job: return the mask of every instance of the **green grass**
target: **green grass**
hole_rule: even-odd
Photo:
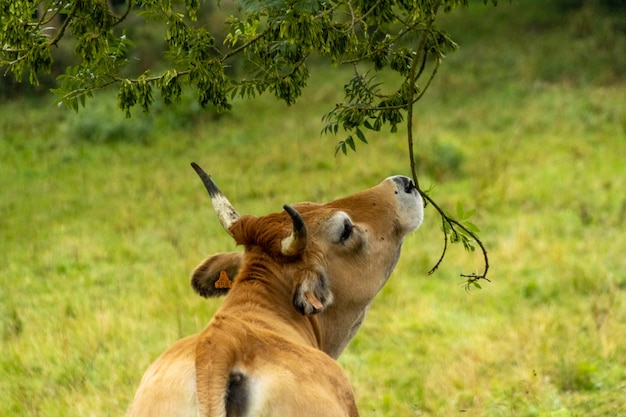
[[[479,209],[475,218],[490,254],[492,283],[466,294],[459,273],[481,268],[480,257],[453,246],[441,269],[430,277],[426,274],[442,249],[438,217],[429,209],[423,228],[407,237],[404,251],[393,277],[376,300],[366,322],[339,361],[350,375],[362,416],[613,416],[626,414],[626,233],[626,88],[623,55],[624,34],[610,29],[613,19],[586,9],[563,16],[532,12],[502,2],[496,9],[475,5],[466,13],[447,17],[443,23],[462,45],[444,64],[434,86],[417,108],[417,150],[423,182],[442,205],[452,211],[458,202]],[[235,248],[213,216],[207,196],[188,163],[195,160],[208,170],[242,213],[262,214],[279,210],[284,203],[306,200],[325,201],[364,189],[391,174],[409,172],[403,136],[380,133],[348,157],[334,156],[335,138],[320,136],[322,114],[340,98],[341,70],[317,74],[299,104],[288,108],[269,97],[237,104],[233,113],[220,116],[200,113],[191,102],[125,120],[112,97],[102,96],[77,115],[50,106],[52,100],[4,102],[0,116],[0,416],[114,416],[124,412],[147,365],[177,339],[202,329],[220,303],[197,298],[187,282],[192,268],[208,254]],[[593,28],[584,38],[577,35],[583,23]],[[606,45],[589,60],[588,49]]]

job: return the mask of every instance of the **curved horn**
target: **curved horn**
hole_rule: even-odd
[[[298,212],[292,207],[288,205],[284,205],[283,208],[289,215],[293,223],[292,233],[281,241],[281,253],[286,256],[296,256],[302,253],[306,247],[307,243],[307,230],[304,221]]]
[[[222,225],[230,235],[230,228],[234,222],[238,220],[240,216],[229,201],[216,185],[208,174],[198,165],[194,161],[190,164],[194,169],[202,181],[210,195],[214,209]]]

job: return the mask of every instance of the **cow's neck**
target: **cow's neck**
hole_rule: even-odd
[[[289,279],[285,279],[283,268],[271,258],[263,254],[247,257],[224,304],[229,305],[236,309],[239,317],[256,325],[279,331],[286,337],[297,337],[310,346],[322,349],[322,334],[317,316],[304,316],[297,311],[293,305],[293,285]]]
[[[345,308],[345,305],[340,308],[336,308],[333,304],[325,310],[320,318],[320,322],[322,335],[322,344],[321,349],[334,359],[338,358],[352,338],[354,337],[364,320],[368,310],[369,310],[370,304],[363,306],[353,306],[353,308]]]
[[[324,310],[320,317],[320,323],[322,330],[322,349],[333,358],[338,358],[350,341],[354,337],[361,326],[370,308],[372,301],[388,280],[395,266],[400,254],[401,244],[396,247],[396,254],[385,267],[384,273],[380,276],[368,276],[364,274],[354,274],[362,284],[356,286],[353,281],[344,281],[343,285],[339,282],[335,283],[334,293],[335,297],[334,303]]]

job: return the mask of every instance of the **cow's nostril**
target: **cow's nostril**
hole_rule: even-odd
[[[405,187],[404,189],[406,193],[412,193],[412,191],[416,189],[416,187],[412,180],[408,178],[406,178]]]
[[[403,176],[399,177],[401,185],[406,193],[412,193],[412,191],[417,188],[416,187],[411,179],[407,177]]]
[[[403,191],[408,194],[416,194],[417,188],[413,182],[409,177],[399,175],[397,176],[391,177],[396,184],[396,193]]]

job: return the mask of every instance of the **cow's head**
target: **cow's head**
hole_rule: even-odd
[[[284,211],[260,217],[246,215],[240,216],[206,173],[197,164],[192,164],[208,190],[221,223],[236,241],[246,247],[246,252],[259,251],[291,269],[294,280],[293,302],[296,309],[305,314],[324,311],[319,317],[323,334],[323,349],[332,356],[338,356],[359,327],[372,300],[387,280],[397,261],[404,237],[419,226],[423,219],[423,204],[420,194],[410,179],[403,176],[390,177],[374,187],[326,204],[302,203],[284,206]],[[192,286],[202,296],[218,296],[228,291],[215,285],[223,270],[230,278],[235,279],[243,259],[243,253],[224,253],[210,257],[197,267],[192,277]],[[330,305],[334,295],[335,303]]]

